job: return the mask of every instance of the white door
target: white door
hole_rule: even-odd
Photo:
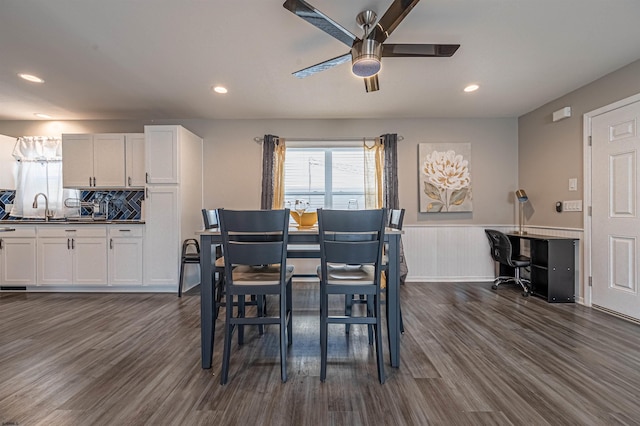
[[[592,288],[592,304],[635,318],[640,320],[640,296],[638,286],[638,247],[640,235],[640,219],[638,213],[638,152],[640,148],[640,137],[638,133],[638,123],[640,119],[640,102],[636,102],[593,117],[591,123],[592,147],[592,236],[591,244]]]

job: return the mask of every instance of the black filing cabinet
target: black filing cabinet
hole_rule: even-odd
[[[532,294],[543,298],[552,303],[570,303],[575,301],[575,256],[578,240],[570,238],[543,236],[530,234],[521,235],[515,234],[508,234],[512,243],[514,254],[518,254],[520,250],[520,240],[525,240],[529,242],[531,262],[530,277]]]

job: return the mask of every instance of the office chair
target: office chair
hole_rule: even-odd
[[[530,281],[521,277],[521,268],[527,267],[531,265],[531,258],[517,254],[514,258],[512,245],[507,235],[499,231],[491,229],[484,229],[490,245],[491,251],[490,251],[492,259],[500,264],[514,269],[514,276],[497,276],[491,289],[497,289],[500,284],[509,282],[513,282],[521,286],[523,290],[523,296],[526,297],[530,294]]]

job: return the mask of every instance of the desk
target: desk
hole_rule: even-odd
[[[211,368],[214,338],[213,319],[213,290],[211,257],[212,259],[212,245],[221,244],[221,236],[219,231],[203,230],[196,233],[200,236],[201,254],[200,252],[201,292],[201,360],[203,369]],[[389,247],[388,257],[387,308],[387,323],[391,366],[397,368],[400,364],[400,334],[399,293],[399,242],[402,231],[395,229],[386,228],[385,239]],[[310,250],[305,250],[298,251],[291,247],[297,244],[310,245],[319,243],[318,228],[291,228],[289,234],[290,257],[310,257]],[[320,257],[317,251],[314,257]]]
[[[514,256],[520,254],[520,240],[528,240],[530,244],[531,270],[531,293],[544,298],[549,302],[553,303],[562,302],[575,302],[575,251],[578,239],[528,234],[523,235],[512,233],[507,235],[512,243]]]

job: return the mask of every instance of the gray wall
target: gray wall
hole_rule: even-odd
[[[567,228],[583,228],[583,212],[570,212],[556,213],[555,208],[556,201],[582,199],[584,190],[583,161],[583,114],[636,94],[640,93],[640,60],[639,60],[601,78],[518,118],[519,162],[519,175],[518,180],[529,196],[529,202],[526,206],[527,224],[534,225]],[[572,117],[556,122],[552,122],[552,113],[566,106],[572,107]],[[574,177],[578,179],[578,192],[568,191],[568,180]]]
[[[137,121],[82,121],[53,123],[40,121],[0,121],[0,133],[11,136],[34,135],[58,135],[62,133],[99,132],[142,132],[144,124],[181,124],[204,139],[204,157],[205,207],[258,208],[260,198],[261,148],[253,139],[269,133],[285,137],[313,138],[370,137],[386,133],[397,133],[405,138],[399,144],[399,196],[401,205],[406,209],[405,224],[513,224],[515,219],[513,193],[517,186],[518,131],[516,118],[508,119],[420,119],[366,120],[177,120],[148,123]],[[473,197],[473,213],[461,213],[418,214],[418,144],[425,142],[471,142],[471,166]]]

